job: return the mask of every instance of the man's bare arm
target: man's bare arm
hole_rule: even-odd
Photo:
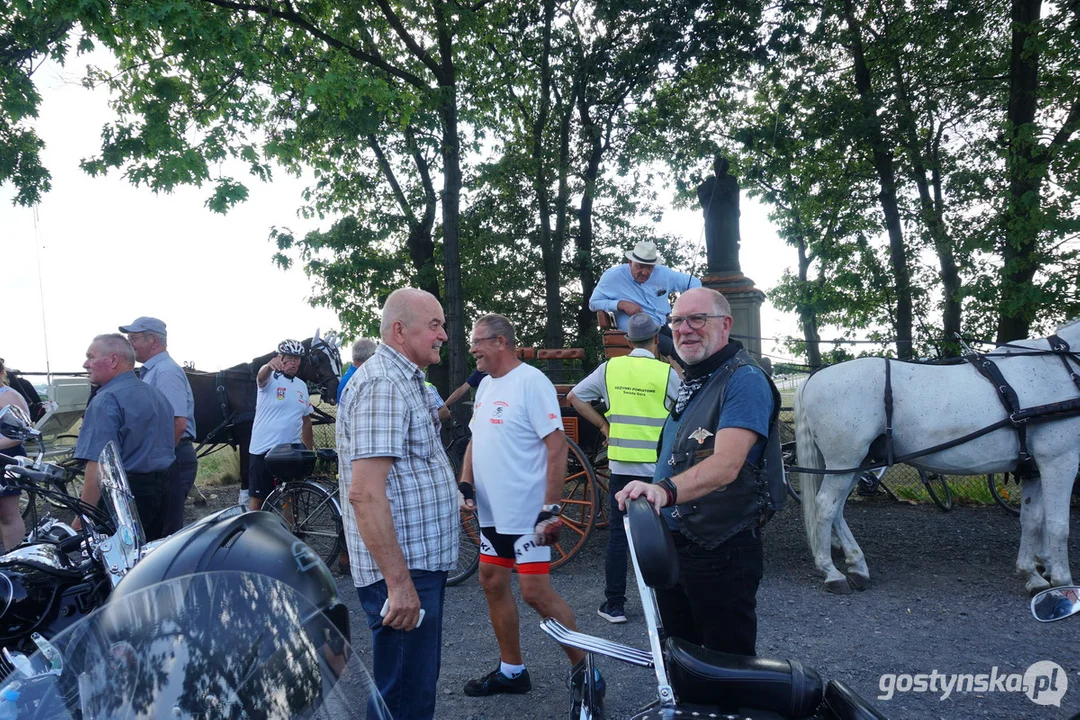
[[[547,480],[544,504],[554,504],[559,502],[562,497],[564,485],[566,481],[568,448],[563,430],[557,430],[548,434],[543,440],[547,450]]]
[[[567,394],[567,399],[579,414],[583,418],[598,428],[599,428],[605,439],[609,438],[609,424],[606,418],[597,411],[590,403],[586,402],[575,395],[573,391]]]
[[[386,490],[387,479],[394,461],[390,456],[352,460],[352,481],[349,493],[349,499],[360,536],[387,583],[389,608],[382,624],[401,630],[413,630],[419,621],[420,602],[397,538]]]

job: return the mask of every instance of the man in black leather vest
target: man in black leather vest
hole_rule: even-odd
[[[673,534],[680,564],[680,580],[674,588],[656,590],[665,633],[719,651],[751,656],[756,654],[756,593],[764,570],[760,525],[770,503],[764,473],[759,471],[769,434],[779,407],[779,396],[771,382],[737,341],[728,342],[733,320],[727,300],[715,290],[701,288],[688,291],[677,300],[670,320],[676,350],[688,366],[677,402],[665,424],[653,483],[631,482],[617,496],[621,508],[627,500],[645,496],[656,509],[662,509]]]

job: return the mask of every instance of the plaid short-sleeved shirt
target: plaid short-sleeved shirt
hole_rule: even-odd
[[[352,460],[389,456],[394,459],[387,481],[387,492],[398,543],[402,550],[407,567],[412,570],[449,571],[457,565],[459,518],[457,490],[452,467],[433,424],[431,402],[423,374],[418,367],[385,343],[380,345],[372,357],[353,374],[337,415],[336,428],[340,493],[345,531],[354,585],[363,587],[382,580],[383,576],[367,549],[358,531],[354,512],[348,500],[352,479]]]

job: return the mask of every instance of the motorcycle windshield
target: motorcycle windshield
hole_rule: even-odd
[[[115,559],[123,565],[124,572],[131,569],[139,559],[139,554],[145,543],[145,534],[138,513],[126,474],[120,459],[118,450],[114,442],[110,441],[105,446],[99,456],[99,482],[104,505],[107,509],[116,527],[117,547],[110,550],[118,554]]]
[[[373,720],[390,717],[369,675],[332,620],[286,584],[263,575],[213,571],[167,581],[112,602],[51,640],[55,653],[37,652],[25,672],[17,670],[0,682],[0,705],[16,702],[19,717],[93,720],[97,718],[260,718],[365,718]]]

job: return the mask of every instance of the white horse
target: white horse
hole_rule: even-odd
[[[804,381],[795,395],[794,406],[799,467],[839,469],[856,468],[868,457],[873,442],[875,460],[884,461],[882,440],[886,431],[885,386],[885,359],[861,358],[823,369]],[[1041,477],[1024,483],[1021,516],[1021,540],[1016,567],[1031,594],[1053,585],[1072,585],[1067,549],[1070,495],[1080,462],[1080,413],[1033,420],[1027,424],[1027,446]],[[891,361],[890,366],[893,403],[893,457],[918,452],[983,429],[1008,417],[993,385],[968,363],[943,366]],[[843,517],[844,504],[858,474],[801,474],[805,528],[815,562],[831,592],[845,593],[866,588],[870,581],[865,558]],[[1000,348],[988,354],[1017,394],[1021,409],[1076,399],[1080,394],[1059,354],[1033,354],[1018,348]],[[1015,470],[1020,442],[1012,424],[973,440],[905,462],[933,473],[971,475]],[[1059,328],[1057,335],[1075,352],[1080,351],[1080,319]],[[1031,339],[1011,343],[1020,348],[1049,350],[1048,339]],[[847,577],[833,564],[830,550],[834,541],[845,557]],[[1036,563],[1045,568],[1046,579],[1036,570]]]

